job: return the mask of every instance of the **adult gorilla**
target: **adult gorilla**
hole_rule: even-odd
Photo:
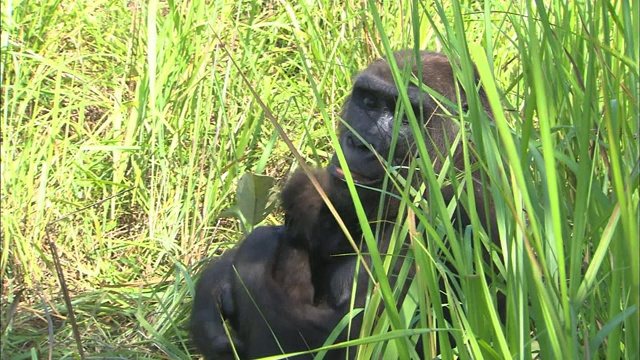
[[[240,358],[252,358],[312,349],[322,346],[338,323],[349,312],[352,293],[356,307],[362,307],[366,298],[368,275],[360,270],[353,293],[356,258],[352,246],[307,175],[300,171],[293,174],[283,190],[281,198],[285,214],[285,225],[257,228],[232,252],[213,262],[204,272],[197,286],[191,321],[191,331],[196,345],[207,359],[232,358],[234,349]],[[377,245],[381,253],[387,250],[398,211],[398,204],[394,197],[386,196],[381,204],[381,188],[387,172],[386,166],[408,165],[410,159],[415,156],[414,139],[405,115],[397,118],[398,90],[386,60],[380,58],[356,77],[352,92],[343,108],[342,116],[346,124],[339,129],[341,146],[353,180],[358,186],[358,195],[368,218],[379,226]],[[449,149],[459,131],[459,125],[446,117],[442,104],[410,82],[407,91],[414,113],[424,126],[427,149],[431,158],[441,160],[434,163],[434,170],[441,171],[442,156],[450,153],[454,168],[464,167],[461,147]],[[411,68],[414,75],[420,74],[423,83],[453,103],[457,103],[455,80],[449,60],[442,53],[420,52],[418,62],[410,50],[394,53],[398,68]],[[342,169],[335,154],[327,168],[314,171],[314,176],[339,214],[351,236],[359,242],[363,234]],[[460,230],[471,222],[460,207],[454,215]],[[352,319],[350,337],[358,336],[361,324],[358,316]],[[329,352],[328,358],[344,358],[346,349]],[[485,219],[483,199],[477,193],[480,219]],[[446,202],[453,197],[451,188],[444,188],[443,193]],[[224,318],[230,321],[231,334],[227,334],[223,325]],[[480,89],[480,97],[487,112],[488,108],[485,96]],[[466,95],[461,93],[462,105],[466,108]],[[364,255],[368,252],[364,244],[359,247]],[[398,131],[397,140],[393,139],[394,126]],[[347,339],[343,333],[338,340]]]

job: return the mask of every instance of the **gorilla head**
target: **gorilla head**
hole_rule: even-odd
[[[379,59],[371,64],[368,68],[356,77],[352,92],[344,107],[342,115],[346,123],[340,129],[340,145],[355,182],[373,186],[381,183],[386,172],[379,159],[389,160],[392,166],[407,165],[408,156],[413,154],[415,141],[406,114],[398,111],[398,102],[399,92],[386,59]],[[413,113],[424,126],[426,143],[430,156],[434,159],[454,140],[459,131],[458,123],[444,116],[445,112],[437,101],[419,88],[415,81],[410,81],[407,86],[407,93]],[[411,69],[411,74],[417,78],[421,77],[423,85],[435,91],[454,104],[456,103],[456,84],[449,60],[444,54],[422,51],[418,60],[411,51],[402,51],[394,54],[395,62],[400,70]],[[335,176],[342,178],[343,174],[335,154],[328,170]],[[394,149],[390,149],[395,128],[397,128],[398,141]],[[461,91],[461,100],[464,111],[466,107],[466,95]],[[454,151],[454,159],[459,160],[460,150]],[[434,164],[436,172],[442,165]],[[458,161],[454,161],[455,165],[463,166]]]
[[[467,110],[467,99],[464,91],[457,85],[449,59],[443,54],[426,51],[420,52],[417,59],[415,53],[407,50],[394,53],[394,59],[399,70],[410,72],[411,77],[405,86],[412,111],[422,129],[422,133],[416,134],[412,131],[407,114],[408,109],[401,109],[400,94],[387,59],[376,60],[355,77],[353,88],[343,107],[341,114],[343,121],[339,128],[339,144],[352,178],[356,184],[358,195],[369,220],[396,220],[399,202],[395,196],[384,196],[384,209],[380,213],[379,208],[382,190],[393,193],[397,192],[389,181],[386,189],[382,189],[385,177],[394,172],[407,178],[411,159],[417,156],[415,135],[421,136],[436,173],[442,171],[444,158],[449,154],[452,167],[460,170],[465,166],[461,146],[452,147],[460,130],[459,123],[451,117],[458,112]],[[316,240],[310,239],[310,249],[317,256],[329,256],[350,250],[350,245],[343,237],[325,235],[318,239],[317,234],[328,234],[332,232],[325,228],[332,223],[330,214],[308,180],[300,176],[292,176],[290,182],[296,185],[284,188],[282,199],[285,212],[292,223],[300,223],[307,233],[316,234]],[[316,172],[316,177],[346,225],[356,236],[360,231],[351,195],[346,184],[345,173],[335,153],[325,170],[329,176]],[[466,226],[469,222],[464,209],[458,209],[459,225]],[[488,115],[491,115],[483,89],[478,88],[480,99]],[[441,189],[446,202],[454,195],[451,186]],[[420,177],[415,174],[411,180],[417,188]],[[433,98],[425,89],[437,94]],[[459,100],[461,107],[460,111],[456,105]],[[324,219],[318,222],[318,215]]]

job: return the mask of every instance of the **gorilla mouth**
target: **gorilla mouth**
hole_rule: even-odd
[[[354,183],[362,185],[374,185],[380,183],[381,179],[377,178],[373,179],[354,171],[354,170],[350,169],[351,176],[354,182]],[[342,181],[346,181],[345,175],[343,169],[338,165],[332,162],[329,167],[329,171],[331,175]]]

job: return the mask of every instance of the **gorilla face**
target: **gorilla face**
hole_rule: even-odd
[[[391,161],[391,165],[398,165],[403,162],[409,150],[409,145],[413,143],[413,137],[406,116],[396,117],[399,112],[397,108],[397,90],[395,85],[387,83],[373,73],[365,72],[356,79],[352,93],[344,107],[343,117],[347,124],[341,127],[340,146],[346,159],[355,182],[364,185],[375,185],[381,183],[386,173],[380,159],[386,159]],[[344,178],[344,174],[338,162],[337,156],[334,155],[330,169],[331,173],[339,178]],[[398,139],[392,159],[388,158],[391,151],[392,137],[396,126]],[[420,114],[420,105],[415,98],[416,103],[412,102],[415,114]]]
[[[343,108],[342,117],[345,123],[339,129],[339,144],[345,158],[353,179],[356,184],[380,188],[387,173],[386,166],[407,166],[415,155],[415,139],[406,114],[409,110],[402,109],[398,100],[399,92],[386,59],[381,59],[374,62],[364,71],[356,77],[352,91]],[[423,133],[418,135],[426,142],[427,151],[432,159],[437,158],[439,154],[451,151],[454,156],[454,166],[463,164],[456,161],[461,149],[448,149],[448,144],[452,144],[459,131],[459,127],[456,122],[442,116],[444,112],[440,104],[411,81],[406,87],[411,109],[422,126]],[[410,69],[414,78],[421,79],[424,84],[455,104],[456,98],[455,80],[449,60],[442,54],[430,52],[421,52],[418,60],[412,51],[403,51],[393,54],[399,70]],[[327,170],[336,179],[344,181],[346,177],[335,153]],[[369,196],[369,204],[373,205],[375,195],[379,197],[379,191],[374,195],[360,189],[359,194]],[[442,166],[434,162],[434,167],[437,171]],[[461,93],[462,102],[466,104],[465,95]],[[406,176],[406,171],[401,169],[400,174]]]
[[[352,91],[343,108],[341,115],[344,121],[339,130],[339,143],[354,182],[359,185],[358,194],[366,212],[371,216],[376,216],[381,197],[380,192],[370,188],[381,188],[389,167],[396,167],[395,172],[407,179],[411,158],[416,157],[415,136],[419,136],[424,142],[435,171],[440,171],[442,163],[439,159],[444,154],[451,154],[453,167],[464,167],[461,148],[450,148],[460,130],[457,122],[445,116],[445,112],[456,113],[456,108],[443,109],[446,105],[433,99],[424,89],[416,85],[421,82],[424,87],[431,89],[453,104],[457,103],[456,81],[448,58],[442,54],[424,51],[419,54],[419,59],[412,51],[400,51],[393,55],[400,71],[411,70],[411,80],[405,85],[411,109],[404,109],[400,101],[398,89],[387,60],[381,59],[374,62],[356,77]],[[335,153],[327,169],[334,180],[334,192],[340,196],[334,196],[342,210],[341,215],[352,214],[343,210],[353,208],[345,181],[345,174]],[[391,219],[397,214],[398,200],[392,197],[385,200],[384,218]],[[413,133],[406,114],[412,111],[421,127],[422,133]],[[463,107],[466,102],[465,93],[459,92]],[[393,193],[397,192],[390,182],[386,190]],[[411,181],[417,186],[419,179],[415,176]]]

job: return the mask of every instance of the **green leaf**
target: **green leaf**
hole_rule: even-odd
[[[602,345],[609,334],[616,328],[626,320],[629,316],[633,315],[636,311],[636,307],[637,306],[633,305],[612,318],[601,328],[593,339],[589,343],[589,350],[591,354],[596,354],[598,349]]]
[[[245,229],[249,230],[259,223],[263,221],[273,208],[275,202],[273,198],[271,190],[275,180],[269,176],[259,175],[251,173],[247,173],[242,176],[238,183],[235,208],[239,211],[243,219]]]

